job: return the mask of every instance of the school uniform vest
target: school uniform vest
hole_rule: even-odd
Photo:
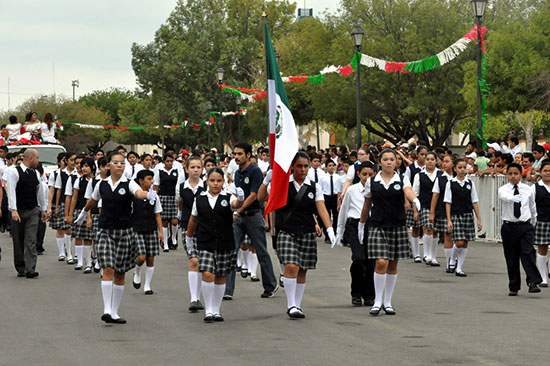
[[[421,207],[429,210],[431,206],[432,197],[433,195],[432,191],[434,183],[428,176],[425,171],[419,172],[420,188],[419,199],[421,203]],[[438,178],[440,178],[442,174],[442,171],[437,171],[436,176]]]
[[[74,190],[75,183],[79,178],[79,176],[75,174],[74,175],[70,175],[68,179],[70,179],[73,189]],[[65,194],[66,187],[63,188],[63,193],[64,197],[68,197]]]
[[[60,172],[61,176],[61,195],[60,204],[65,202],[64,200],[66,187],[69,177],[70,177],[66,172],[62,171]]]
[[[124,229],[131,228],[132,199],[133,195],[130,191],[128,181],[119,183],[114,192],[111,189],[111,187],[107,181],[101,181],[99,189],[102,201],[102,208],[99,221],[99,227],[106,230],[113,229]]]
[[[215,251],[214,250],[230,251],[235,249],[234,235],[233,230],[233,214],[230,202],[230,194],[219,194],[214,209],[211,208],[207,195],[201,195],[197,196],[196,201],[198,216],[198,222],[196,234],[197,240],[197,245],[199,250]]]
[[[25,172],[19,165],[16,169],[17,169],[19,175],[19,179],[16,186],[16,196],[17,206],[18,210],[28,210],[33,209],[38,206],[37,195],[36,193],[39,182],[35,171],[28,168]]]
[[[100,179],[96,179],[96,177],[94,177],[91,182],[92,186],[92,193],[94,189],[97,184],[97,183],[101,181]],[[96,204],[95,206],[92,210],[91,208],[91,214],[98,214],[100,213],[99,208]]]
[[[175,192],[178,179],[178,173],[177,169],[173,169],[170,174],[162,169],[159,170],[160,182],[158,194],[165,196],[175,196]]]
[[[75,208],[78,209],[83,209],[85,206],[87,201],[84,196],[85,196],[86,190],[88,184],[88,180],[83,176],[79,178],[78,179],[77,183],[79,188],[78,193],[77,200]]]
[[[414,182],[414,177],[423,170],[421,169],[423,168],[418,168],[414,162],[413,163],[409,165],[410,175],[410,182]]]
[[[372,197],[371,196],[372,203],[371,214],[368,223],[369,227],[381,227],[385,228],[392,227],[400,227],[406,225],[405,201],[403,189],[403,179],[400,175],[400,180],[392,183],[387,190],[385,188],[382,182],[376,182],[373,176],[370,181]]]
[[[535,185],[535,200],[537,212],[537,220],[541,222],[550,222],[550,194],[544,186],[540,186],[537,182]]]
[[[278,215],[276,215],[276,226],[278,230],[284,231],[290,234],[298,235],[315,232],[315,222],[313,215],[317,213],[317,210],[315,202],[316,190],[316,186],[312,181],[310,185],[306,185],[306,190],[303,195],[300,202],[296,206],[284,224],[279,221],[285,211],[285,208],[277,210]],[[294,201],[298,191],[296,189],[293,182],[289,182],[289,186],[287,200],[287,206],[291,205]]]
[[[179,191],[182,204],[181,207],[181,217],[180,226],[185,230],[187,229],[193,205],[195,199],[201,192],[205,191],[204,186],[198,185],[196,193],[193,193],[193,190],[189,188],[184,188],[185,183],[181,183]]]
[[[473,209],[473,205],[471,199],[472,182],[467,180],[461,188],[459,183],[455,181],[451,181],[450,185],[451,189],[452,197],[451,211],[451,215],[459,215],[467,213],[471,213]]]
[[[135,232],[140,233],[150,233],[155,231],[157,227],[155,216],[155,204],[156,200],[147,200],[149,199],[141,200],[133,196],[132,197],[132,226]]]
[[[442,175],[438,177],[439,193],[440,191],[439,196],[437,202],[435,211],[435,215],[439,217],[446,217],[446,205],[444,201],[445,192],[447,183],[449,180],[448,176],[447,176]]]

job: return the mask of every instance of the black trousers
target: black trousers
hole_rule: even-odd
[[[519,291],[521,287],[520,264],[520,260],[526,274],[526,280],[527,284],[540,284],[542,279],[536,265],[536,252],[534,248],[534,227],[529,223],[514,224],[504,223],[501,228],[501,235],[503,243],[504,254],[506,262],[509,280],[509,291]]]
[[[11,228],[14,256],[14,264],[15,268],[18,273],[29,273],[35,271],[37,258],[36,242],[39,218],[39,209],[37,206],[36,208],[27,210],[23,209],[18,210],[21,222],[17,222],[12,219]]]
[[[42,252],[45,250],[44,249],[43,245],[47,226],[47,224],[41,221],[41,214],[40,212],[39,217],[38,226],[36,244],[36,248],[38,252]]]
[[[373,279],[375,267],[375,260],[367,258],[367,253],[366,240],[364,241],[365,245],[363,245],[359,242],[358,233],[358,224],[359,220],[351,218],[347,220],[345,229],[344,236],[350,246],[352,254],[352,263],[350,268],[351,280],[351,297],[360,297],[365,300],[369,299],[374,301],[375,295],[374,283]],[[365,237],[367,234],[365,231]]]
[[[324,198],[325,206],[329,215],[329,218],[331,218],[332,226],[335,233],[336,233],[337,223],[338,219],[337,202],[337,195],[324,195]],[[326,238],[327,236],[328,238],[327,234],[326,229],[319,217],[319,223],[322,228]]]

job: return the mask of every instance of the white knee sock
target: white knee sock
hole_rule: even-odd
[[[92,249],[91,245],[84,245],[83,248],[83,252],[84,262],[85,266],[92,266],[92,259],[91,257]]]
[[[208,282],[202,281],[202,292],[204,300],[205,314],[213,314],[213,308],[214,286],[214,282]]]
[[[75,245],[75,253],[77,257],[77,266],[83,267],[83,246],[81,245]]]
[[[453,244],[453,247],[451,252],[450,263],[452,265],[456,265],[456,260],[458,253],[458,249],[460,249],[456,247],[456,244]]]
[[[241,260],[243,252],[242,249],[239,248],[237,254],[237,267],[241,267],[242,265],[242,258]]]
[[[256,253],[252,253],[251,251],[252,255],[250,256],[251,258],[251,269],[250,271],[252,276],[257,276],[258,258]]]
[[[64,234],[64,241],[66,253],[66,257],[68,260],[73,258],[72,255],[72,239],[71,235]]]
[[[167,227],[163,227],[162,229],[163,233],[163,238],[164,250],[168,249],[168,229]]]
[[[136,265],[134,275],[133,282],[140,284],[141,282],[141,272],[143,264],[141,265]]]
[[[396,274],[387,274],[386,277],[385,291],[384,300],[384,306],[390,307],[392,306],[392,302],[391,302],[398,275]]]
[[[65,256],[64,245],[64,238],[56,238],[56,240],[59,252],[59,256]]]
[[[413,256],[415,257],[419,257],[420,255],[419,242],[419,238],[417,237],[412,237],[411,240],[413,252]]]
[[[197,301],[199,296],[199,292],[197,290],[197,281],[199,281],[199,272],[192,271],[188,271],[188,280],[189,288],[190,292],[191,302]]]
[[[93,266],[97,269],[100,269],[99,261],[97,260],[96,259],[95,266]]]
[[[423,254],[427,261],[431,261],[432,259],[432,247],[433,235],[429,235],[425,234],[423,237]]]
[[[451,248],[444,248],[445,255],[446,259],[446,263],[449,263],[450,259],[451,258],[453,249]]]
[[[225,284],[215,284],[214,287],[213,309],[213,314],[220,314],[220,310],[226,286]]]
[[[438,238],[432,238],[431,247],[431,257],[432,261],[437,261],[437,254],[438,242]]]
[[[254,254],[250,249],[247,253],[247,262],[248,272],[252,274],[253,274],[252,270],[253,266],[253,254]]]
[[[154,270],[154,266],[152,267],[146,267],[145,270],[145,280],[144,291],[148,291],[151,290],[151,281],[153,276]]]
[[[244,272],[248,271],[249,266],[248,265],[248,256],[250,251],[246,250],[243,250],[242,253],[242,266],[241,264],[242,269],[247,270]]]
[[[280,275],[284,275],[284,264],[282,263],[280,263]]]
[[[537,267],[539,270],[540,274],[542,278],[542,283],[548,283],[548,278],[547,267],[548,257],[546,256],[541,255],[537,253]]]
[[[458,257],[457,272],[463,271],[462,270],[462,269],[466,256],[467,252],[467,248],[458,248]]]
[[[120,318],[118,312],[123,295],[124,289],[124,285],[119,285],[113,284],[113,294],[111,308],[111,318],[116,319]]]
[[[300,308],[301,308],[301,304],[305,288],[305,283],[302,284],[298,283],[297,282],[296,287],[295,302],[297,307]]]
[[[179,225],[171,225],[172,233],[172,242],[175,246],[177,244],[178,226]]]
[[[285,293],[287,298],[287,308],[289,309],[296,306],[296,288],[297,282],[296,278],[293,278],[283,277]]]
[[[104,309],[103,313],[106,314],[111,314],[111,306],[113,290],[113,282],[111,281],[101,281],[102,295],[103,295]]]
[[[376,306],[381,307],[382,305],[384,289],[386,284],[386,279],[387,275],[386,274],[382,274],[374,273],[375,298],[375,301],[374,306]]]

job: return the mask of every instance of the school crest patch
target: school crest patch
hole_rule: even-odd
[[[245,184],[249,184],[250,180],[249,177],[245,177],[244,182]]]
[[[153,206],[155,205],[155,200],[149,200],[150,205]]]
[[[308,199],[313,199],[314,197],[314,196],[313,192],[309,192],[308,197],[310,198]]]
[[[125,195],[126,193],[126,192],[125,188],[121,188],[118,190],[118,194],[121,195]]]
[[[401,185],[399,184],[395,184],[394,187],[395,190],[400,190],[401,189]]]
[[[223,199],[225,200],[222,200],[220,204],[221,204],[222,207],[227,207],[228,205],[228,204],[227,200]]]

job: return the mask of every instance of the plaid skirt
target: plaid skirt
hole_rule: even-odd
[[[196,237],[193,237],[193,247],[190,253],[186,251],[188,260],[189,259],[196,258],[200,258],[199,257],[197,246],[197,242]],[[186,230],[182,231],[182,242],[185,246],[186,243],[185,241],[186,235]]]
[[[411,211],[406,211],[406,227],[410,227],[417,228],[421,227],[420,219],[417,221],[414,220],[414,209],[409,210]]]
[[[91,229],[94,241],[97,240],[97,236],[99,232],[99,222],[100,214],[91,214],[92,220],[92,225]]]
[[[87,228],[86,223],[87,225],[87,221],[86,219],[82,225],[73,224],[71,228],[71,234],[73,238],[76,238],[86,240],[95,240],[95,234],[92,230]],[[76,219],[82,210],[80,209],[75,209],[74,214],[75,221]]]
[[[465,213],[467,214],[453,215],[451,217],[451,221],[453,225],[452,240],[455,241],[474,241],[475,239],[476,230],[474,222],[474,217],[473,213]]]
[[[368,234],[367,257],[373,259],[379,259],[396,260],[409,259],[411,256],[411,252],[408,234],[406,227],[391,227],[387,228],[371,227],[368,228]]]
[[[425,228],[430,228],[430,229],[434,227],[434,225],[430,222],[429,217],[430,219],[430,209],[427,209],[423,208],[420,213],[420,225]]]
[[[536,223],[534,244],[537,245],[550,245],[550,222],[542,222],[540,221]]]
[[[167,196],[161,195],[159,197],[162,208],[161,219],[164,220],[169,220],[176,219],[177,217],[177,204],[176,197],[174,196]]]
[[[50,226],[52,229],[61,230],[65,230],[70,229],[70,225],[65,223],[64,220],[65,204],[63,200],[60,200],[63,202],[60,202],[59,207],[59,216],[55,217],[55,206],[53,203],[52,206],[53,206],[52,211],[52,217],[50,221]]]
[[[199,266],[199,272],[209,272],[214,274],[218,276],[223,276],[227,275],[231,272],[236,268],[236,254],[234,250],[229,251],[217,250],[213,252],[205,250],[198,250]]]
[[[435,218],[433,227],[434,231],[440,234],[449,234],[448,230],[447,219],[445,216],[436,216]]]
[[[307,270],[316,268],[317,258],[317,252],[316,233],[306,233],[298,235],[293,235],[280,230],[277,236],[277,252],[279,259],[282,264],[293,264],[298,266],[302,269]]]
[[[137,247],[137,255],[145,255],[149,257],[155,256],[159,256],[159,247],[160,243],[157,229],[152,232],[148,233],[139,233],[134,231],[134,236],[136,241]]]
[[[96,245],[98,261],[101,268],[114,268],[115,272],[124,273],[135,267],[136,253],[137,248],[133,236],[133,231],[130,227],[126,229],[100,229],[98,236]]]

